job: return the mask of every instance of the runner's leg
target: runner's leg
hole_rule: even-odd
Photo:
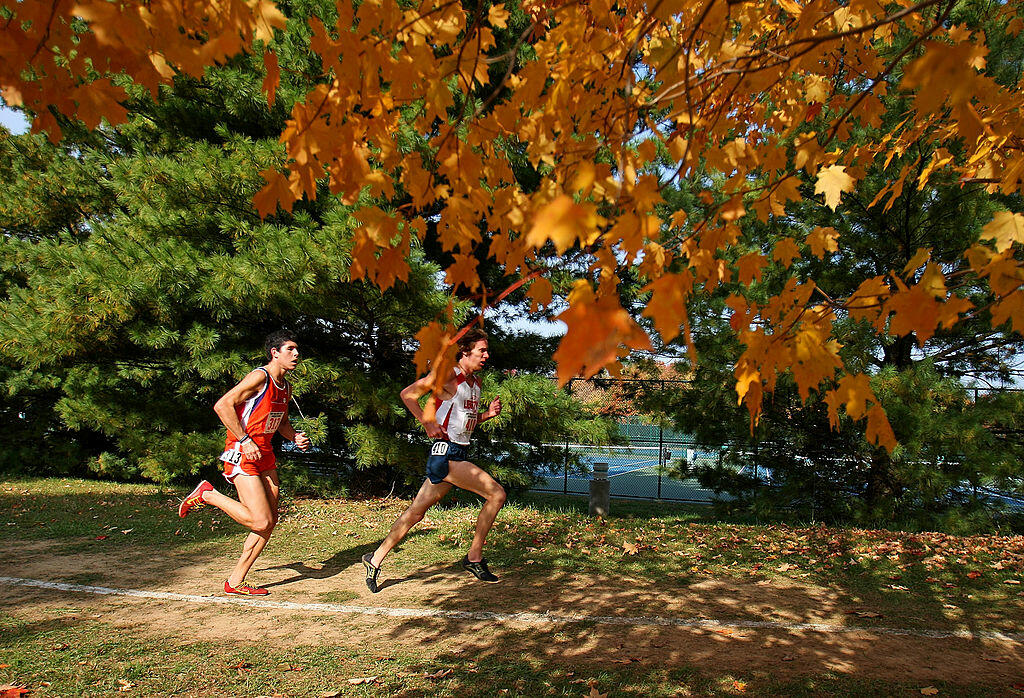
[[[425,479],[423,484],[410,506],[399,516],[392,526],[388,534],[370,559],[373,567],[379,568],[383,560],[389,553],[407,534],[414,525],[423,519],[427,510],[447,494],[451,488],[451,484],[444,482],[435,485],[431,483],[429,479]]]
[[[205,503],[219,508],[235,521],[246,528],[253,529],[256,522],[254,513],[250,511],[244,502],[240,502],[216,490],[211,490],[203,493],[202,498]],[[237,475],[233,481],[237,489],[238,478],[255,476]]]
[[[467,556],[469,562],[479,562],[482,558],[482,552],[486,537],[499,511],[507,499],[504,488],[485,471],[469,461],[449,461],[449,473],[445,481],[483,497],[485,501],[477,520],[474,537]]]
[[[244,543],[242,553],[227,582],[234,588],[240,585],[258,556],[266,546],[277,519],[277,504],[279,488],[276,469],[255,476],[240,474],[233,479],[243,506],[249,511],[252,518],[251,530]]]

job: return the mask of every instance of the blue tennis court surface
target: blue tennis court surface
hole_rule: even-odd
[[[718,461],[718,453],[680,445],[662,446],[599,447],[571,444],[551,448],[560,454],[561,463],[552,463],[549,470],[543,474],[544,478],[534,489],[538,491],[562,492],[569,494],[588,494],[594,463],[607,463],[611,497],[655,499],[670,499],[684,501],[708,502],[718,498],[715,493],[702,487],[696,479],[673,477],[672,473],[678,472],[678,461],[685,458],[689,463],[714,462]]]

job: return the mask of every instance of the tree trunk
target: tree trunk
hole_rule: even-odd
[[[913,364],[912,353],[912,348],[915,342],[913,333],[904,336],[896,337],[894,343],[884,346],[883,366],[888,365],[894,366],[901,371],[911,368]]]

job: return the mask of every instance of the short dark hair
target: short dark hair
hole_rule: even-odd
[[[456,356],[456,360],[460,359],[462,355],[470,352],[475,344],[480,341],[488,341],[488,335],[482,329],[476,328],[472,328],[465,333],[458,341],[458,350]]]
[[[272,359],[272,349],[280,350],[283,345],[289,341],[293,342],[297,341],[293,332],[286,329],[282,329],[271,333],[265,338],[265,351],[268,359]]]

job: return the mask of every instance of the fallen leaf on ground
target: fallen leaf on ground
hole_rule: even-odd
[[[733,689],[739,692],[746,692],[747,685],[744,681],[734,680],[732,686]]]
[[[348,683],[351,685],[356,685],[373,683],[377,681],[378,677],[373,675],[372,677],[363,677],[348,679]]]
[[[0,686],[0,698],[19,698],[21,696],[30,692],[30,690],[21,685],[13,685],[9,684],[7,685]]]
[[[320,694],[320,698],[338,698],[342,695],[342,691],[325,691]]]
[[[425,674],[425,678],[430,679],[438,679],[446,677],[452,673],[452,669],[443,669],[431,674],[432,673]]]
[[[1007,660],[1003,657],[982,655],[981,659],[985,661],[997,663],[1006,663]]]
[[[930,686],[919,689],[922,695],[937,695],[939,692],[937,688]]]
[[[131,689],[137,685],[133,682],[122,679],[118,679],[118,692],[127,692],[131,690]]]
[[[591,687],[591,691],[588,698],[607,698],[608,693],[600,693],[596,687]]]

